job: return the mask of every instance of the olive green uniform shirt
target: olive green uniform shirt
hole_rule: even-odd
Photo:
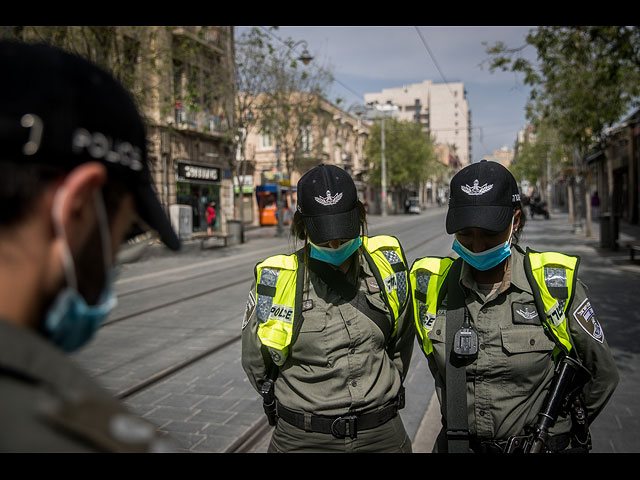
[[[154,426],[132,414],[119,402],[114,399],[92,380],[61,351],[33,331],[0,320],[0,452],[159,452],[176,451],[173,442],[158,434]]]
[[[525,274],[523,253],[512,247],[507,271],[502,282],[490,292],[477,285],[472,276],[470,267],[463,262],[460,278],[473,328],[478,333],[478,356],[466,369],[469,434],[484,439],[504,440],[511,435],[524,433],[524,427],[533,424],[542,406],[554,374],[553,351],[555,344],[545,333],[536,312],[531,288]],[[608,401],[618,382],[618,372],[595,314],[591,318],[595,323],[584,322],[584,313],[589,306],[586,287],[579,279],[576,283],[573,301],[566,315],[573,346],[584,365],[594,376],[584,389],[589,422],[593,421]],[[433,344],[433,354],[427,356],[430,369],[435,379],[436,392],[442,406],[443,392],[446,387],[445,375],[446,299],[438,307],[435,324],[428,335]],[[555,434],[569,432],[571,418],[560,418],[551,432]],[[446,418],[446,408],[442,407],[443,424]]]
[[[403,310],[398,321],[397,334],[386,346],[382,331],[373,321],[334,291],[309,269],[309,289],[305,289],[303,300],[313,300],[313,308],[303,311],[299,335],[290,349],[286,362],[280,369],[275,386],[275,394],[279,402],[287,408],[317,415],[340,415],[350,411],[361,411],[379,407],[396,398],[409,368],[415,333],[410,307]],[[267,370],[271,365],[271,359],[257,336],[258,322],[256,309],[252,307],[255,284],[251,288],[247,312],[243,323],[242,338],[242,365],[253,387],[258,391],[267,377]],[[362,255],[360,255],[359,286],[365,294],[368,307],[385,313],[391,326],[393,319],[378,290],[371,292],[367,280],[374,280],[371,270]]]

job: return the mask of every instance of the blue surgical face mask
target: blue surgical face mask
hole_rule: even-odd
[[[513,230],[513,220],[512,218],[511,232],[508,240],[503,243],[482,252],[476,253],[472,252],[461,244],[455,238],[452,246],[452,250],[457,253],[464,261],[477,270],[486,271],[498,265],[511,255],[511,245]]]
[[[47,313],[44,323],[44,335],[65,351],[71,352],[76,350],[88,342],[104,320],[117,303],[116,297],[112,289],[114,274],[111,264],[111,256],[109,228],[102,196],[96,190],[95,201],[98,225],[100,230],[104,264],[106,274],[105,285],[97,303],[89,306],[78,291],[74,263],[60,218],[63,195],[63,191],[59,191],[54,202],[53,214],[53,221],[56,232],[64,241],[63,250],[63,264],[67,286],[59,292]]]
[[[339,248],[335,249],[328,247],[320,247],[310,242],[311,248],[310,253],[310,257],[336,266],[340,266],[359,248],[362,242],[360,237],[357,237],[352,240],[344,243]]]

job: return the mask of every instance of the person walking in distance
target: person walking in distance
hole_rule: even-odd
[[[207,231],[209,236],[211,236],[215,227],[216,217],[216,201],[211,201],[208,206],[206,211],[207,215],[207,226],[208,224]]]

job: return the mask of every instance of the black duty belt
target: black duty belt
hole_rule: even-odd
[[[354,438],[357,436],[357,432],[377,427],[385,423],[395,417],[402,406],[403,401],[397,399],[385,407],[375,411],[364,413],[352,412],[354,413],[341,416],[328,416],[305,414],[291,410],[279,404],[277,406],[277,413],[279,418],[290,424],[306,431],[320,433],[331,434],[337,438],[343,438],[347,437]]]
[[[469,446],[474,453],[505,453],[509,444],[509,440],[495,440],[478,438],[471,436]],[[554,452],[560,452],[564,450],[569,446],[570,440],[570,435],[568,434],[560,434],[552,436],[547,443],[547,451]],[[518,452],[519,448],[515,448],[513,452]]]

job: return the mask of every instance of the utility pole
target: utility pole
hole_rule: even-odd
[[[381,118],[381,189],[382,211],[382,216],[387,216],[387,188],[386,167],[385,144],[385,118],[387,114],[393,115],[393,112],[399,109],[389,101],[385,105],[376,104],[375,109],[381,113],[380,117],[376,114],[374,118]]]
[[[276,206],[277,224],[277,228],[276,233],[277,237],[282,237],[284,233],[282,220],[283,215],[282,204],[281,179],[281,166],[280,149],[280,145],[277,141],[276,148],[277,171],[276,192]]]
[[[387,216],[387,195],[386,168],[385,145],[385,135],[384,114],[381,121],[381,182],[382,210],[382,216]]]

